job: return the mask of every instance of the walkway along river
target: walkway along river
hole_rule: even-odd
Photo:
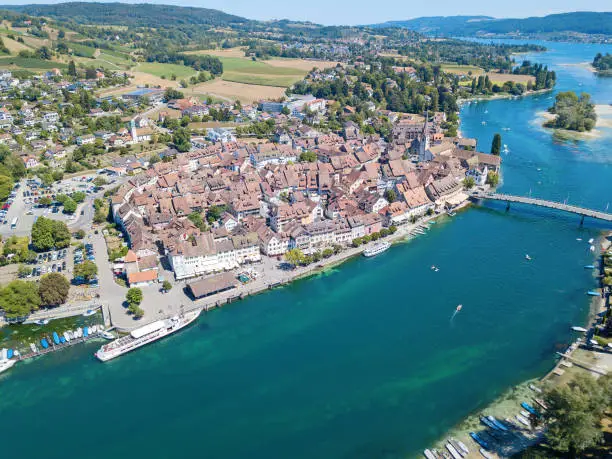
[[[504,204],[490,203],[434,224],[427,234],[370,259],[359,257],[321,274],[211,312],[183,332],[104,365],[95,361],[92,355],[98,345],[84,344],[15,368],[0,377],[0,423],[6,456],[60,458],[73,451],[92,458],[128,456],[158,458],[182,456],[237,458],[373,458],[414,457],[467,415],[520,381],[543,374],[553,366],[556,351],[564,348],[572,337],[569,327],[584,321],[589,306],[586,291],[596,285],[591,272],[582,268],[594,260],[585,241],[599,234],[599,224],[587,221],[581,229],[575,215],[515,206],[506,214]],[[511,152],[504,156],[504,185],[501,192],[542,197],[574,204],[603,210],[609,197],[610,155],[599,142],[560,144],[533,122],[536,113],[552,103],[548,94],[521,99],[484,102],[463,108],[461,128],[465,136],[476,136],[485,151],[494,132],[500,131]],[[582,86],[598,103],[612,100],[612,79],[604,84],[583,68],[559,64],[591,60],[596,51],[591,45],[552,44],[553,51],[542,56],[557,69],[560,89]],[[464,307],[450,322],[458,304]]]

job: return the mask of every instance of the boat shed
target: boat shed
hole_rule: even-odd
[[[189,284],[187,286],[194,299],[198,299],[210,296],[211,295],[227,291],[237,287],[238,281],[235,276],[235,275],[230,272],[226,272],[221,274],[206,278],[200,280]]]

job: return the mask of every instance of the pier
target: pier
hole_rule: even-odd
[[[558,202],[536,198],[513,195],[496,193],[486,193],[476,191],[471,194],[470,198],[477,200],[481,199],[486,200],[501,201],[507,203],[507,209],[510,209],[510,203],[518,203],[557,210],[575,214],[581,216],[581,225],[586,217],[609,222],[612,222],[612,214],[604,212]]]

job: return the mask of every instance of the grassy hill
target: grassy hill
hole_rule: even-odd
[[[42,4],[18,5],[0,5],[0,9],[10,10],[35,16],[43,16],[66,21],[72,20],[80,24],[117,25],[126,25],[150,27],[186,24],[197,25],[212,25],[219,26],[245,23],[250,22],[246,19],[225,13],[219,10],[191,7],[184,7],[169,5],[74,2],[49,5]]]

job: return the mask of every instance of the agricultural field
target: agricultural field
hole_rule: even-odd
[[[142,62],[135,68],[136,72],[149,74],[159,78],[163,76],[170,80],[172,74],[176,75],[178,80],[190,77],[198,73],[193,68],[182,65],[166,63]]]
[[[49,70],[55,68],[63,69],[67,68],[67,64],[55,61],[50,61],[34,58],[24,58],[16,56],[11,57],[6,57],[0,58],[0,67],[17,68],[21,68],[31,70]]]
[[[11,54],[15,55],[19,53],[20,51],[24,50],[29,51],[33,51],[31,50],[33,49],[26,45],[15,40],[13,40],[7,37],[2,37],[2,39],[6,47],[10,52]]]
[[[203,55],[211,55],[221,57],[227,57],[244,58],[244,48],[240,47],[235,48],[223,49],[197,50],[184,52],[186,54]]]
[[[515,83],[521,83],[526,85],[528,81],[535,82],[535,77],[528,75],[503,74],[496,72],[487,72],[486,74],[489,78],[493,83],[502,84],[508,81],[511,81]],[[442,70],[446,72],[461,75],[468,75],[470,74],[475,77],[485,74],[484,70],[480,67],[463,65],[447,64],[442,64]]]
[[[186,95],[203,96],[203,97],[210,96],[214,98],[231,101],[238,100],[244,103],[252,103],[264,99],[277,99],[284,96],[286,87],[264,86],[227,81],[217,79],[196,85],[197,86],[191,86],[184,91]]]
[[[264,61],[255,61],[246,58],[230,57],[219,57],[223,64],[224,74],[223,72],[222,79],[229,82],[266,86],[287,87],[300,80],[306,75],[307,71],[302,70],[285,66],[277,66],[271,65]]]
[[[441,69],[445,72],[460,75],[467,75],[471,73],[472,75],[476,76],[484,74],[484,70],[479,67],[467,65],[451,64],[442,64]]]

